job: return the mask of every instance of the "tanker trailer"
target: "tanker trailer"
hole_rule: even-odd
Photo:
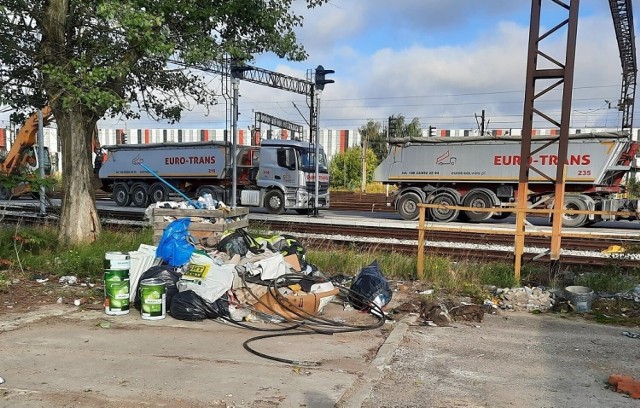
[[[397,187],[393,199],[394,206],[403,219],[414,220],[419,216],[419,203],[442,204],[442,207],[427,209],[427,219],[437,222],[446,222],[455,220],[479,222],[494,218],[507,218],[511,213],[499,209],[516,206],[522,137],[507,136],[503,137],[402,138],[390,139],[389,154],[375,170],[374,180]],[[600,133],[577,134],[569,136],[564,205],[567,209],[584,210],[637,211],[639,201],[620,198],[624,192],[623,179],[633,166],[637,145],[624,133],[606,132]],[[531,208],[553,208],[555,184],[543,175],[556,175],[557,145],[552,143],[558,138],[541,136],[532,140],[530,163],[542,173],[530,172],[528,201]],[[563,226],[577,227],[605,220],[619,219],[615,216],[577,214],[563,216]],[[447,206],[459,206],[497,209],[494,213],[455,210]]]
[[[108,156],[99,169],[99,176],[104,191],[111,192],[116,205],[146,207],[152,202],[167,201],[173,190],[141,165],[142,163],[186,196],[198,197],[208,193],[220,202],[231,203],[233,176],[231,156],[232,146],[225,142],[208,141],[204,142],[112,145],[104,147]],[[314,204],[315,164],[312,158],[313,147],[304,142],[285,140],[262,141],[262,146],[237,146],[237,190],[241,205],[264,207],[270,213],[279,214],[288,209],[293,209],[300,213],[307,213]],[[320,149],[319,172],[319,191],[318,208],[329,208],[329,179],[324,152]]]

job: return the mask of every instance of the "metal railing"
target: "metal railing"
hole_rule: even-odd
[[[418,243],[417,266],[417,275],[418,279],[424,279],[424,264],[425,232],[430,229],[434,230],[438,228],[434,226],[430,227],[426,227],[426,210],[431,208],[435,209],[493,213],[497,212],[502,213],[507,212],[515,214],[522,212],[529,214],[535,214],[550,215],[554,213],[554,209],[545,209],[533,208],[519,209],[515,207],[493,208],[483,208],[456,206],[452,206],[440,204],[417,204],[420,210],[418,226]],[[637,212],[625,211],[598,211],[584,210],[564,209],[560,211],[562,216],[567,215],[577,215],[581,214],[594,215],[613,215],[628,218],[640,216]],[[500,229],[486,229],[481,232],[491,235],[514,235],[514,240],[517,233],[514,226],[514,230]],[[522,232],[526,236],[543,236],[552,237],[552,231],[528,231],[526,230]],[[588,239],[593,237],[588,234],[579,234],[571,233],[572,237],[578,235]],[[535,257],[537,259],[548,253],[546,252]],[[519,277],[519,271],[514,271],[516,276]],[[533,225],[527,222],[528,227]]]

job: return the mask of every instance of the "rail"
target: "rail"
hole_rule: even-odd
[[[440,204],[418,204],[419,212],[417,254],[417,275],[418,279],[424,279],[424,252],[425,232],[428,230],[437,230],[437,227],[426,227],[426,210],[431,208],[436,209],[494,213],[494,212],[507,212],[516,214],[522,212],[529,214],[543,214],[550,215],[559,212],[562,216],[583,214],[592,215],[603,215],[627,217],[636,217],[638,213],[627,211],[610,211],[602,210],[598,211],[565,209],[560,210],[532,208],[521,209],[513,207],[500,208],[499,211],[495,208],[482,208],[447,205],[439,203]],[[516,235],[518,232],[514,230],[508,230],[486,229],[481,232],[491,235]],[[552,231],[527,231],[526,228],[522,233],[526,236],[552,236]],[[571,233],[571,236],[576,236],[587,239],[594,239],[590,234]],[[534,260],[543,256],[547,253],[544,253],[535,257]],[[519,271],[514,271],[517,278]]]

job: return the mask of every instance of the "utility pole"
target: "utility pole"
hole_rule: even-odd
[[[236,209],[237,199],[237,164],[236,160],[237,152],[238,128],[238,114],[239,92],[239,79],[232,75],[232,131],[232,152],[231,156],[232,166],[232,190],[231,207]]]
[[[44,150],[44,133],[43,129],[44,125],[44,119],[42,110],[38,110],[38,121],[37,144],[37,156],[39,171],[39,175],[42,181],[45,176],[44,160],[45,156]],[[39,197],[40,216],[46,216],[45,193],[45,186],[41,184],[40,188]]]
[[[368,135],[364,135],[363,143],[362,156],[362,174],[361,187],[361,191],[363,194],[366,190],[366,173],[367,171],[366,160]]]
[[[481,115],[481,119],[479,123],[477,114],[475,114],[476,121],[478,125],[478,127],[480,131],[480,136],[484,136],[485,132],[485,110],[482,110]]]

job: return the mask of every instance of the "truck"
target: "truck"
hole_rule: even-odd
[[[318,145],[318,196],[316,208],[316,153],[314,144],[295,140],[262,140],[260,146],[236,146],[236,191],[239,197],[231,197],[233,178],[232,146],[229,142],[213,141],[180,143],[130,144],[103,146],[106,151],[106,158],[102,163],[98,173],[104,191],[110,192],[116,205],[146,207],[151,203],[165,201],[177,191],[187,197],[200,197],[210,193],[212,198],[227,204],[255,207],[264,207],[270,214],[280,214],[289,208],[301,214],[307,214],[314,209],[326,209],[330,206],[328,168],[324,150]]]
[[[30,115],[18,131],[14,142],[9,150],[0,155],[0,200],[7,200],[13,197],[18,197],[25,194],[35,194],[32,193],[28,182],[20,181],[28,179],[26,176],[36,174],[36,170],[43,166],[45,175],[50,175],[52,169],[49,149],[43,145],[42,150],[43,163],[40,162],[40,148],[37,144],[37,133],[39,128],[38,121],[38,113],[36,112]],[[48,125],[52,119],[52,115],[50,107],[46,106],[42,110],[42,117],[44,126]],[[21,175],[26,177],[19,177],[12,179],[12,176],[19,176]]]
[[[464,221],[481,222],[493,218],[505,218],[512,214],[504,208],[512,208],[516,205],[521,157],[521,136],[494,137],[441,137],[395,138],[389,140],[389,153],[375,170],[373,180],[396,187],[391,202],[404,220],[416,220],[419,215],[419,204],[440,204],[427,210],[427,218],[435,222]],[[601,221],[637,218],[640,207],[637,199],[627,199],[624,183],[625,176],[635,169],[635,159],[638,146],[625,132],[602,132],[569,135],[569,141],[565,185],[564,209],[576,210],[629,212],[629,216],[582,214],[563,214],[563,225],[567,227],[580,227]],[[555,176],[558,159],[553,136],[536,136],[532,140],[530,163],[542,173],[531,171],[528,182],[528,207],[550,209],[554,203],[555,185],[546,175]],[[486,212],[449,208],[453,206],[476,208],[493,208],[496,212]]]

